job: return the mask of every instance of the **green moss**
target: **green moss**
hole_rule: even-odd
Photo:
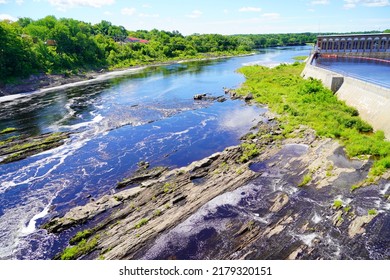
[[[368,210],[368,215],[377,215],[377,210],[375,209],[372,209]]]
[[[333,204],[333,208],[337,210],[343,207],[343,202],[340,200],[335,200]]]
[[[155,216],[156,217],[161,215],[162,213],[163,212],[159,209],[157,209],[153,212],[153,216]]]
[[[244,170],[242,168],[238,168],[236,171],[237,174],[240,175],[244,173]]]
[[[255,157],[260,154],[260,152],[255,143],[243,143],[241,144],[242,154],[239,160],[240,163],[244,163],[247,162]]]
[[[145,225],[149,222],[149,219],[145,218],[141,219],[134,227],[137,229],[138,229]]]
[[[93,233],[93,230],[89,229],[88,229],[81,231],[76,234],[70,241],[69,243],[72,245],[79,243],[81,240],[89,238]]]
[[[357,189],[362,187],[362,184],[354,184],[356,185],[352,185],[350,191],[351,189],[351,192],[355,191]]]
[[[166,183],[163,185],[163,189],[164,193],[170,193],[171,191],[171,184],[170,183]]]
[[[348,205],[344,207],[343,210],[345,213],[349,213],[351,211],[352,207],[349,205]]]
[[[92,239],[88,241],[86,239],[82,239],[77,245],[70,247],[66,248],[62,253],[60,257],[61,260],[73,260],[79,258],[79,257],[88,253],[95,249],[98,243],[99,236],[97,236]]]
[[[303,178],[302,182],[298,185],[298,187],[302,187],[308,184],[312,179],[312,174],[310,173],[308,174],[306,174]]]
[[[12,127],[8,127],[10,128],[6,128],[0,131],[0,135],[2,134],[6,134],[11,133],[17,131],[17,129]]]
[[[53,133],[43,138],[39,138],[25,139],[18,141],[13,140],[19,140],[20,137],[12,137],[2,142],[0,146],[6,144],[8,145],[0,149],[0,154],[8,155],[6,159],[0,163],[6,163],[15,161],[23,159],[27,157],[38,153],[58,146],[62,144],[62,140],[67,138],[69,134],[63,133]]]

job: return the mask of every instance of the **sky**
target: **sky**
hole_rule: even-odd
[[[269,0],[198,0],[194,1],[178,0],[67,0],[0,0],[0,19],[9,19],[14,21],[21,17],[28,17],[36,20],[52,14],[58,18],[72,18],[94,24],[104,20],[110,21],[113,25],[120,25],[129,30],[150,30],[155,28],[161,30],[172,31],[176,30],[185,35],[197,33],[217,33],[226,35],[235,34],[299,33],[304,32],[335,32],[339,33],[390,29],[390,0]]]

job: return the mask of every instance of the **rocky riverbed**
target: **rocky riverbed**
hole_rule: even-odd
[[[295,137],[285,139],[275,117],[268,113],[259,125],[257,133],[245,135],[242,145],[229,148],[182,168],[170,170],[164,168],[150,169],[143,163],[134,176],[123,181],[116,192],[72,209],[62,217],[54,217],[43,226],[51,234],[60,234],[76,228],[81,229],[71,241],[72,245],[55,258],[71,259],[289,259],[390,259],[389,210],[389,182],[385,176],[375,184],[351,191],[351,186],[360,182],[366,177],[371,164],[369,160],[351,160],[346,157],[342,147],[335,140],[316,137],[315,132],[303,126],[294,133]]]

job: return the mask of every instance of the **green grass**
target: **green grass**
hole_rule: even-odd
[[[390,142],[386,141],[383,131],[373,132],[373,128],[360,118],[357,110],[348,106],[342,101],[338,100],[331,90],[324,87],[321,81],[314,79],[303,79],[300,75],[304,67],[304,63],[295,63],[291,65],[283,65],[273,68],[258,66],[249,66],[243,67],[239,71],[244,74],[247,80],[239,90],[240,94],[245,95],[250,91],[258,103],[267,105],[271,111],[278,113],[284,136],[288,137],[301,125],[305,125],[314,129],[319,137],[328,137],[336,139],[344,146],[349,157],[366,158],[370,156],[375,161],[370,171],[370,176],[375,177],[381,175],[390,168]]]
[[[368,210],[368,215],[377,215],[377,210],[375,209],[372,209]]]

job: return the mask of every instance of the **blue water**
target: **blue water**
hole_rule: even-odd
[[[372,60],[363,59],[355,58],[345,58],[339,57],[337,58],[321,58],[314,60],[313,64],[317,66],[322,67],[341,74],[352,77],[362,80],[370,82],[385,87],[390,88],[390,60],[387,62],[383,62]]]
[[[244,81],[244,77],[236,72],[239,67],[249,64],[268,64],[293,61],[292,57],[309,54],[310,48],[306,47],[264,49],[257,55],[209,61],[176,64],[139,70],[127,75],[102,82],[26,96],[0,103],[0,130],[6,127],[16,127],[19,133],[35,135],[47,132],[62,131],[71,131],[71,137],[63,146],[17,162],[0,166],[0,259],[42,259],[51,258],[65,246],[54,236],[38,228],[48,216],[63,213],[71,207],[84,204],[92,197],[96,198],[115,190],[117,182],[132,174],[141,160],[150,162],[152,166],[164,165],[170,167],[179,167],[239,143],[239,138],[260,120],[265,109],[255,106],[251,106],[240,100],[220,102],[194,101],[193,96],[199,93],[207,93],[213,96],[224,95],[223,87],[236,88]]]

